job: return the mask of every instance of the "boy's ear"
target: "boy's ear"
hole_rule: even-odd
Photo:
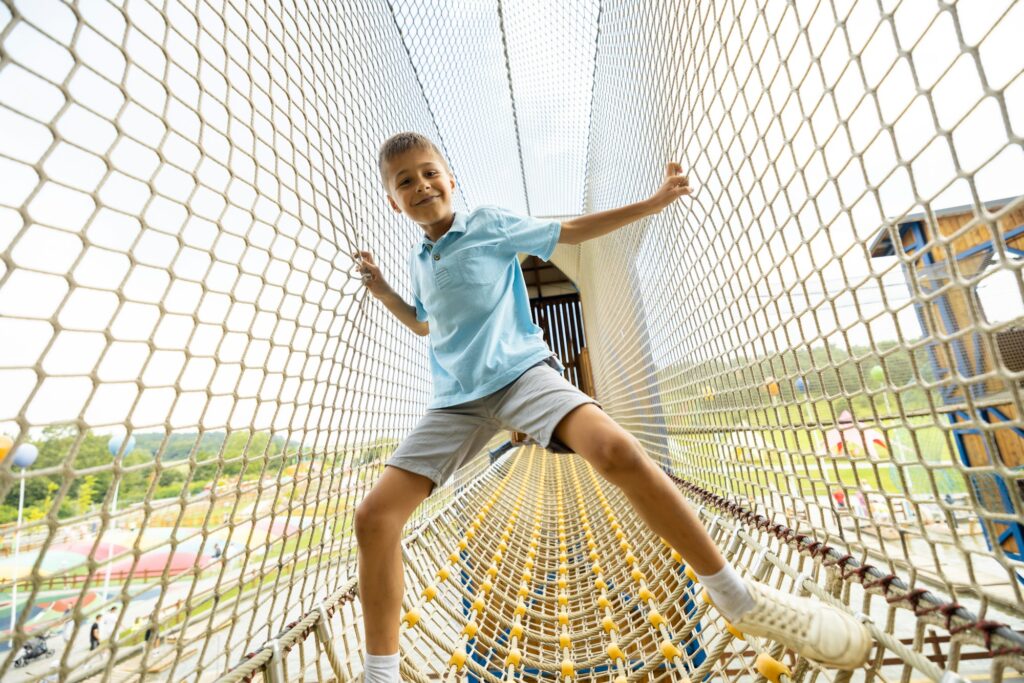
[[[401,209],[393,199],[389,193],[387,197],[389,203],[393,210],[397,213],[401,213]]]

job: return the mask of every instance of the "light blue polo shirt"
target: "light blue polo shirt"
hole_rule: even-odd
[[[428,408],[448,407],[486,396],[512,382],[528,369],[551,355],[540,328],[532,322],[527,290],[517,254],[528,253],[547,261],[558,244],[561,222],[518,215],[496,206],[482,206],[469,213],[456,212],[452,227],[435,243],[426,236],[410,255],[411,282],[418,321],[429,321],[430,360],[433,379],[434,396]]]

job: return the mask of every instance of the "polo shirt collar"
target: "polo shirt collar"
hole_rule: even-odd
[[[466,229],[466,213],[457,211],[454,214],[454,220],[452,225],[445,234],[446,235],[453,233],[465,233]],[[421,245],[420,254],[429,247],[432,247],[435,243],[424,233],[421,241]],[[441,239],[445,239],[443,235]]]

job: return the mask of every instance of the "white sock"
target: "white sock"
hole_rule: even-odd
[[[373,655],[366,652],[364,663],[364,683],[401,683],[399,672],[399,652],[389,655]]]
[[[755,604],[742,579],[728,562],[723,569],[713,575],[707,576],[698,575],[700,582],[708,591],[715,606],[726,618],[729,622],[734,623],[755,606]]]

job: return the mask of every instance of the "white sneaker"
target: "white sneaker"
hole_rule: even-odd
[[[745,583],[756,606],[733,625],[739,631],[774,640],[783,644],[800,655],[829,667],[844,670],[853,670],[865,665],[873,643],[868,629],[850,614],[814,599],[787,594],[760,583],[746,580]]]

